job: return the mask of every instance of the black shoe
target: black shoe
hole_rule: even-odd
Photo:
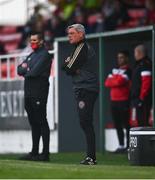
[[[46,162],[50,161],[49,154],[42,154],[44,153],[40,154],[35,158],[35,161],[41,161]]]
[[[36,157],[37,159],[38,154],[34,154],[31,152],[19,158],[19,160],[26,160],[31,161],[35,161]]]
[[[80,164],[87,165],[96,165],[97,163],[97,161],[89,157],[86,157],[85,159],[80,162]]]
[[[117,148],[116,151],[113,152],[116,154],[122,154],[127,153],[127,148]]]

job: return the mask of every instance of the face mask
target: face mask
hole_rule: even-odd
[[[31,47],[34,51],[35,50],[39,48],[39,45],[35,43],[31,43]]]

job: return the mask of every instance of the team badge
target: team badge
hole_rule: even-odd
[[[40,101],[37,101],[36,104],[39,105],[40,105]]]
[[[85,107],[85,102],[84,101],[80,101],[79,104],[79,108],[82,109]]]

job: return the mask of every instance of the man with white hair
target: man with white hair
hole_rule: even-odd
[[[75,97],[77,102],[77,107],[80,121],[80,125],[84,132],[86,138],[87,146],[87,153],[86,157],[82,162],[81,160],[81,164],[88,165],[95,165],[96,163],[96,157],[95,138],[95,134],[93,124],[93,111],[95,102],[97,98],[99,86],[98,83],[98,78],[96,72],[96,68],[95,68],[97,64],[94,51],[86,41],[85,38],[85,29],[83,25],[79,24],[73,24],[67,28],[67,31],[70,44],[74,45],[75,47],[74,51],[71,54],[65,61],[63,66],[63,70],[65,70],[67,74],[68,75],[72,76],[73,82],[73,88],[75,93]]]
[[[136,62],[135,66],[133,70],[132,82],[131,95],[131,100],[132,106],[136,108],[136,113],[138,122],[138,126],[149,126],[149,117],[152,104],[152,64],[148,57],[146,47],[143,45],[139,45],[135,47],[134,54]]]

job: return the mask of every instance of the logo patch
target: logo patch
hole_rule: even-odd
[[[84,101],[80,101],[79,104],[79,108],[82,109],[85,107],[85,102]]]
[[[39,105],[40,105],[40,101],[37,101],[36,104]]]

